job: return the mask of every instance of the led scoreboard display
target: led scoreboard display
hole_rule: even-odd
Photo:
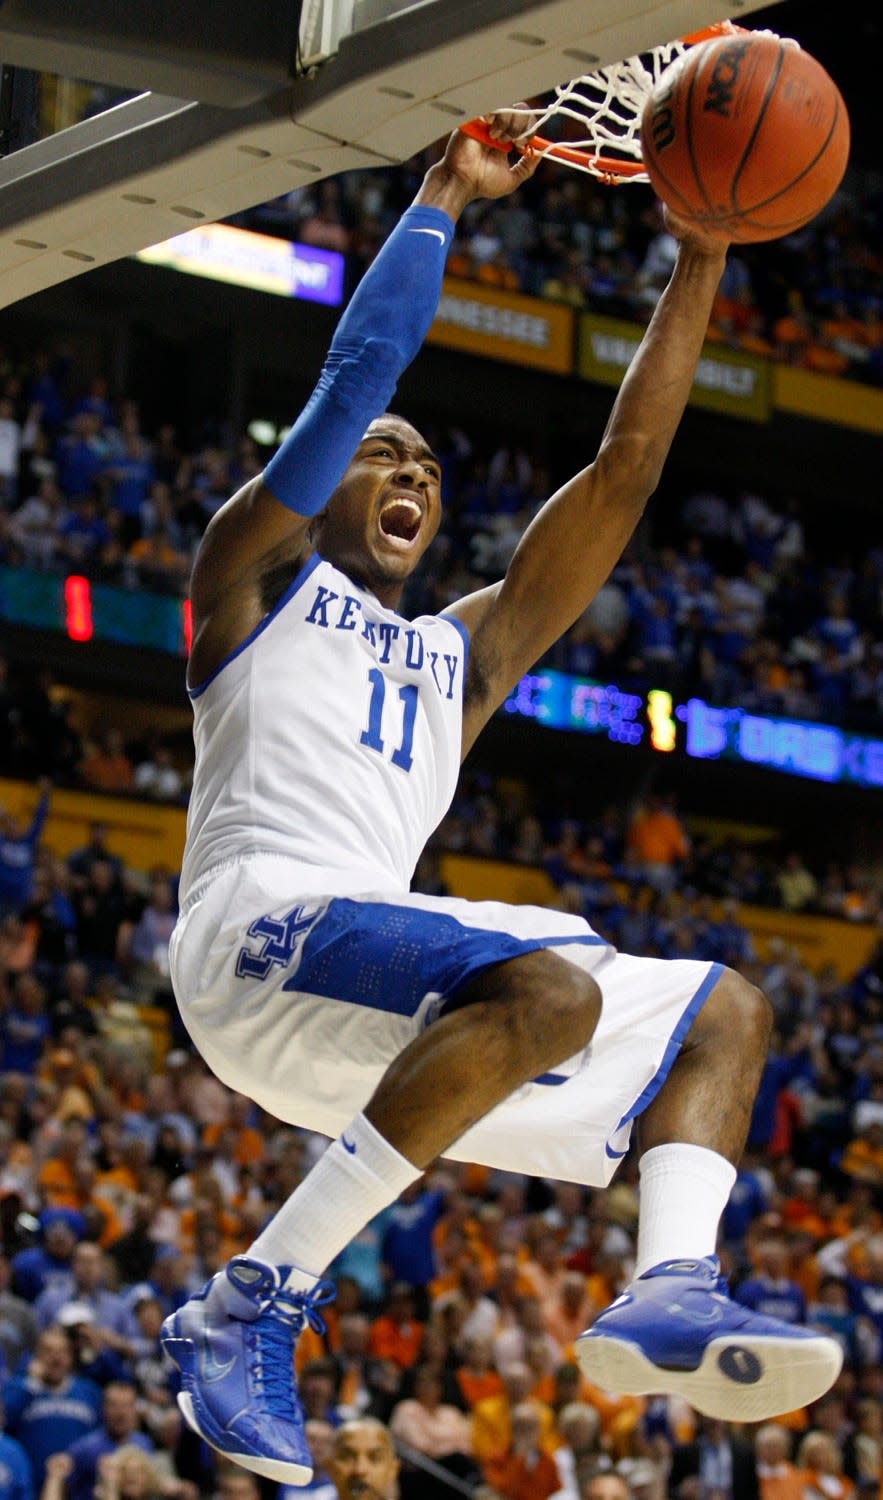
[[[642,693],[556,671],[538,671],[524,676],[500,709],[500,715],[526,719],[543,727],[600,736],[615,744],[696,759],[739,762],[821,782],[883,789],[883,739],[860,734],[832,725],[756,713],[740,707],[712,705],[696,697],[677,704],[667,690],[654,687]],[[72,642],[110,641],[187,657],[191,641],[191,617],[189,600],[104,585],[75,574],[65,577],[29,569],[0,568],[0,619],[18,625],[64,632]]]
[[[615,744],[648,747],[662,754],[680,751],[693,758],[741,762],[820,781],[883,788],[883,741],[830,725],[758,714],[738,707],[713,706],[695,697],[677,705],[669,692],[654,688],[642,695],[588,679],[551,671],[525,675],[504,704],[501,712],[530,719],[547,727],[604,736]]]
[[[62,631],[73,641],[83,643],[95,640],[105,640],[186,656],[190,645],[190,605],[188,600],[98,584],[80,575],[61,576],[28,569],[0,568],[0,619],[19,625]]]

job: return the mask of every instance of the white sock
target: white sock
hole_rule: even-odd
[[[647,1150],[640,1160],[639,1224],[635,1278],[662,1262],[673,1260],[696,1260],[714,1254],[719,1222],[736,1177],[736,1170],[723,1156],[709,1149],[685,1143],[670,1143]]]
[[[422,1171],[402,1156],[360,1112],[324,1154],[246,1252],[272,1265],[293,1265],[316,1278],[372,1217],[399,1197],[403,1190],[422,1175]]]

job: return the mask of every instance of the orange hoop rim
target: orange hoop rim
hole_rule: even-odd
[[[531,151],[591,173],[606,185],[615,185],[627,182],[646,172],[642,157],[632,160],[606,156],[602,153],[593,153],[536,135],[515,147],[522,155]],[[685,35],[678,39],[681,44],[688,47],[724,36],[748,34],[750,29],[728,20],[722,20]],[[486,126],[480,118],[463,124],[460,128],[464,133],[488,146],[507,152],[511,146],[491,139]]]

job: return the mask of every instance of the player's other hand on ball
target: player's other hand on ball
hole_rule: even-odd
[[[695,222],[681,217],[666,204],[663,204],[663,216],[667,231],[687,248],[693,249],[699,253],[718,258],[725,257],[729,242],[725,237],[720,234],[705,230],[702,226]]]

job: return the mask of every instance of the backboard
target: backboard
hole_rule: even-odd
[[[186,0],[127,0],[132,27],[124,38],[107,26],[107,15],[123,13],[112,0],[9,0],[0,10],[0,59],[24,66],[78,72],[128,86],[150,83],[152,90],[0,160],[0,307],[201,223],[215,221],[340,171],[402,162],[465,120],[729,15],[739,19],[760,6],[756,0],[607,0],[309,0],[252,0],[245,16],[266,35],[246,45],[237,41],[242,22],[228,0],[211,7],[231,23],[200,42],[197,20],[207,9]],[[147,13],[167,17],[149,45],[135,23]],[[175,16],[183,43],[169,45]],[[175,80],[174,94],[159,89]]]

